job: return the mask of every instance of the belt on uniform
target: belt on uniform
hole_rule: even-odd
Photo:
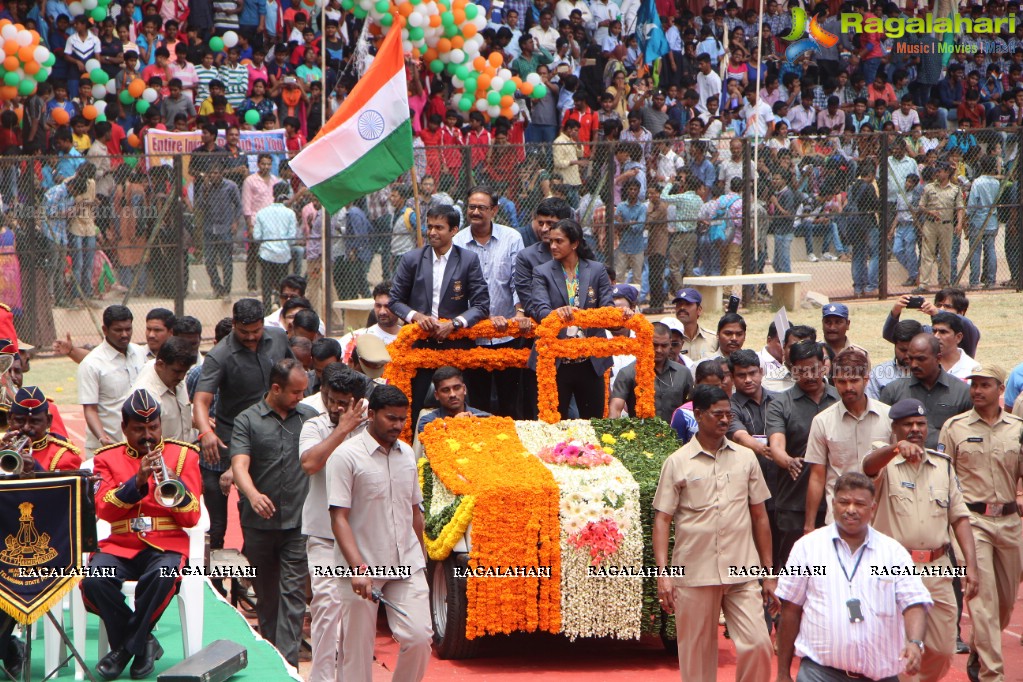
[[[120,520],[111,524],[111,533],[118,534],[147,531],[163,531],[180,530],[181,527],[173,517],[132,517],[132,518]]]
[[[994,517],[1008,516],[1017,514],[1017,507],[1014,501],[1009,503],[997,503],[993,504],[983,503],[967,503],[966,507],[971,511],[985,516]]]
[[[936,549],[930,550],[911,550],[907,548],[914,563],[928,563],[937,560],[946,554],[947,546],[943,546]]]

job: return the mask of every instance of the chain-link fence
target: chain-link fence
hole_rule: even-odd
[[[663,308],[688,276],[796,271],[813,276],[806,288],[837,299],[859,296],[880,297],[944,285],[1019,288],[1022,256],[1017,129],[1005,128],[904,135],[883,133],[829,137],[772,137],[755,146],[750,139],[651,139],[644,131],[617,141],[574,143],[563,135],[553,144],[492,144],[415,148],[420,206],[451,203],[464,210],[471,187],[484,183],[500,197],[492,220],[518,229],[526,244],[536,242],[532,214],[544,197],[562,197],[573,207],[598,258],[615,268],[618,281],[637,284],[644,308]],[[4,157],[0,163],[0,186],[7,228],[0,235],[0,298],[14,309],[21,338],[45,348],[67,331],[75,342],[97,341],[102,306],[125,302],[141,320],[150,308],[163,307],[201,319],[205,339],[238,298],[249,295],[264,299],[268,314],[278,303],[278,284],[288,273],[309,278],[307,296],[324,319],[332,301],[365,298],[376,284],[390,278],[399,257],[417,244],[414,192],[408,175],[335,216],[323,216],[315,199],[290,173],[283,158],[194,153],[183,157],[51,157]],[[768,289],[749,287],[743,296],[749,304]],[[341,321],[323,319],[339,334]]]

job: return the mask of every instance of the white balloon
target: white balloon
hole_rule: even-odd
[[[81,4],[85,10],[90,11],[98,7],[98,0],[81,0]]]
[[[461,79],[456,76],[452,76],[452,84],[453,84],[455,88],[462,88],[464,87],[464,83]]]
[[[72,18],[78,16],[83,15],[85,11],[82,2],[76,1],[69,4],[68,8]]]
[[[235,46],[238,44],[239,38],[237,33],[233,31],[226,31],[223,36],[223,41],[226,48],[230,48]]]
[[[85,68],[87,73],[90,73],[95,70],[101,68],[100,62],[96,59],[90,59],[86,61]]]
[[[19,46],[24,47],[29,46],[32,41],[32,34],[27,30],[21,30],[16,33],[15,40]]]
[[[518,114],[520,109],[519,105],[517,102],[513,102],[510,108],[513,115],[514,116]]]
[[[501,115],[501,107],[498,105],[489,106],[487,112],[491,118],[495,118]]]
[[[408,41],[407,38],[402,41],[403,54],[407,54],[411,53],[413,48],[412,44]],[[403,37],[405,33],[406,33],[403,29]]]
[[[510,80],[513,76],[512,72],[508,68],[503,68],[498,71],[497,75],[505,81]]]
[[[425,8],[427,15],[436,15],[440,13],[438,6],[435,2],[431,2],[425,5],[420,5]]]
[[[49,57],[50,53],[46,46],[40,45],[35,48],[33,55],[35,61],[40,64],[44,63]]]
[[[158,94],[156,90],[152,88],[147,88],[143,91],[142,98],[147,102],[151,103],[155,102],[158,97]]]
[[[471,61],[477,56],[479,55],[479,48],[474,41],[466,41],[463,48],[468,60]]]
[[[486,112],[488,108],[488,103],[486,99],[481,98],[476,101],[475,107],[478,111],[482,112]]]
[[[541,79],[539,75],[535,72],[532,73],[528,74],[526,78],[526,82],[527,82],[534,86],[541,84]]]
[[[483,11],[479,11],[473,21],[479,30],[486,28],[487,24],[487,17]]]
[[[450,61],[455,64],[460,64],[464,63],[466,57],[465,53],[462,49],[456,48],[449,51],[450,57]]]
[[[5,25],[0,32],[0,36],[5,40],[10,40],[15,39],[18,33],[18,29],[12,24]]]
[[[407,25],[414,27],[419,27],[423,25],[424,19],[422,15],[417,12],[413,12],[408,16],[407,21]]]
[[[104,114],[107,107],[107,102],[102,100],[98,100],[93,103],[99,114]],[[101,86],[96,86],[94,90]]]
[[[505,83],[505,79],[504,79],[499,76],[494,76],[491,81],[490,89],[497,91],[500,91]]]
[[[102,100],[108,93],[105,85],[95,84],[93,87],[92,93],[95,100],[97,100],[96,104],[100,104],[99,100]],[[103,102],[103,103],[105,107],[105,102]]]

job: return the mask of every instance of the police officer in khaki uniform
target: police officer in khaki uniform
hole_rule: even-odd
[[[873,524],[875,528],[900,542],[910,553],[916,566],[947,571],[946,575],[920,576],[935,603],[929,610],[924,650],[918,679],[927,682],[937,682],[948,672],[956,649],[957,606],[952,584],[948,528],[952,526],[966,561],[965,597],[972,600],[978,589],[976,555],[968,511],[949,457],[926,449],[927,421],[925,406],[916,399],[902,399],[890,408],[892,434],[891,443],[877,442],[862,462],[863,472],[874,478],[877,489],[877,509]]]
[[[685,566],[685,576],[658,576],[658,598],[666,612],[686,614],[676,622],[681,678],[687,682],[716,682],[718,668],[717,625],[719,613],[723,610],[737,654],[736,682],[767,682],[771,675],[771,640],[764,622],[763,605],[768,604],[773,614],[780,608],[774,593],[776,579],[765,579],[762,587],[757,583],[761,567],[772,569],[771,531],[764,503],[770,495],[754,452],[725,438],[731,421],[731,405],[728,397],[719,386],[699,385],[692,392],[694,413],[700,428],[696,436],[664,462],[654,499],[653,551],[658,568]],[[670,565],[667,553],[672,522],[675,530],[675,543]]]
[[[1016,497],[1018,482],[1023,479],[1023,458],[1020,441],[1023,430],[1023,420],[1004,411],[998,402],[1007,376],[1002,368],[985,364],[970,373],[970,393],[975,409],[948,419],[940,433],[939,442],[951,457],[961,485],[975,539],[980,590],[970,606],[973,629],[970,660],[967,667],[971,679],[992,682],[1005,679],[1001,647],[1001,632],[1010,622],[1021,571],[1020,559],[1021,525]]]

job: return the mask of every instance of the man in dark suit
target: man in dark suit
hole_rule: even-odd
[[[448,341],[447,337],[454,331],[472,326],[490,315],[489,290],[477,257],[473,252],[453,245],[452,241],[460,226],[460,216],[450,205],[432,207],[427,213],[427,237],[430,245],[407,252],[400,260],[393,280],[388,307],[407,322],[416,324],[431,336],[416,346],[438,349],[473,348],[472,340]],[[415,423],[431,385],[433,369],[420,369],[412,382],[411,419]]]

